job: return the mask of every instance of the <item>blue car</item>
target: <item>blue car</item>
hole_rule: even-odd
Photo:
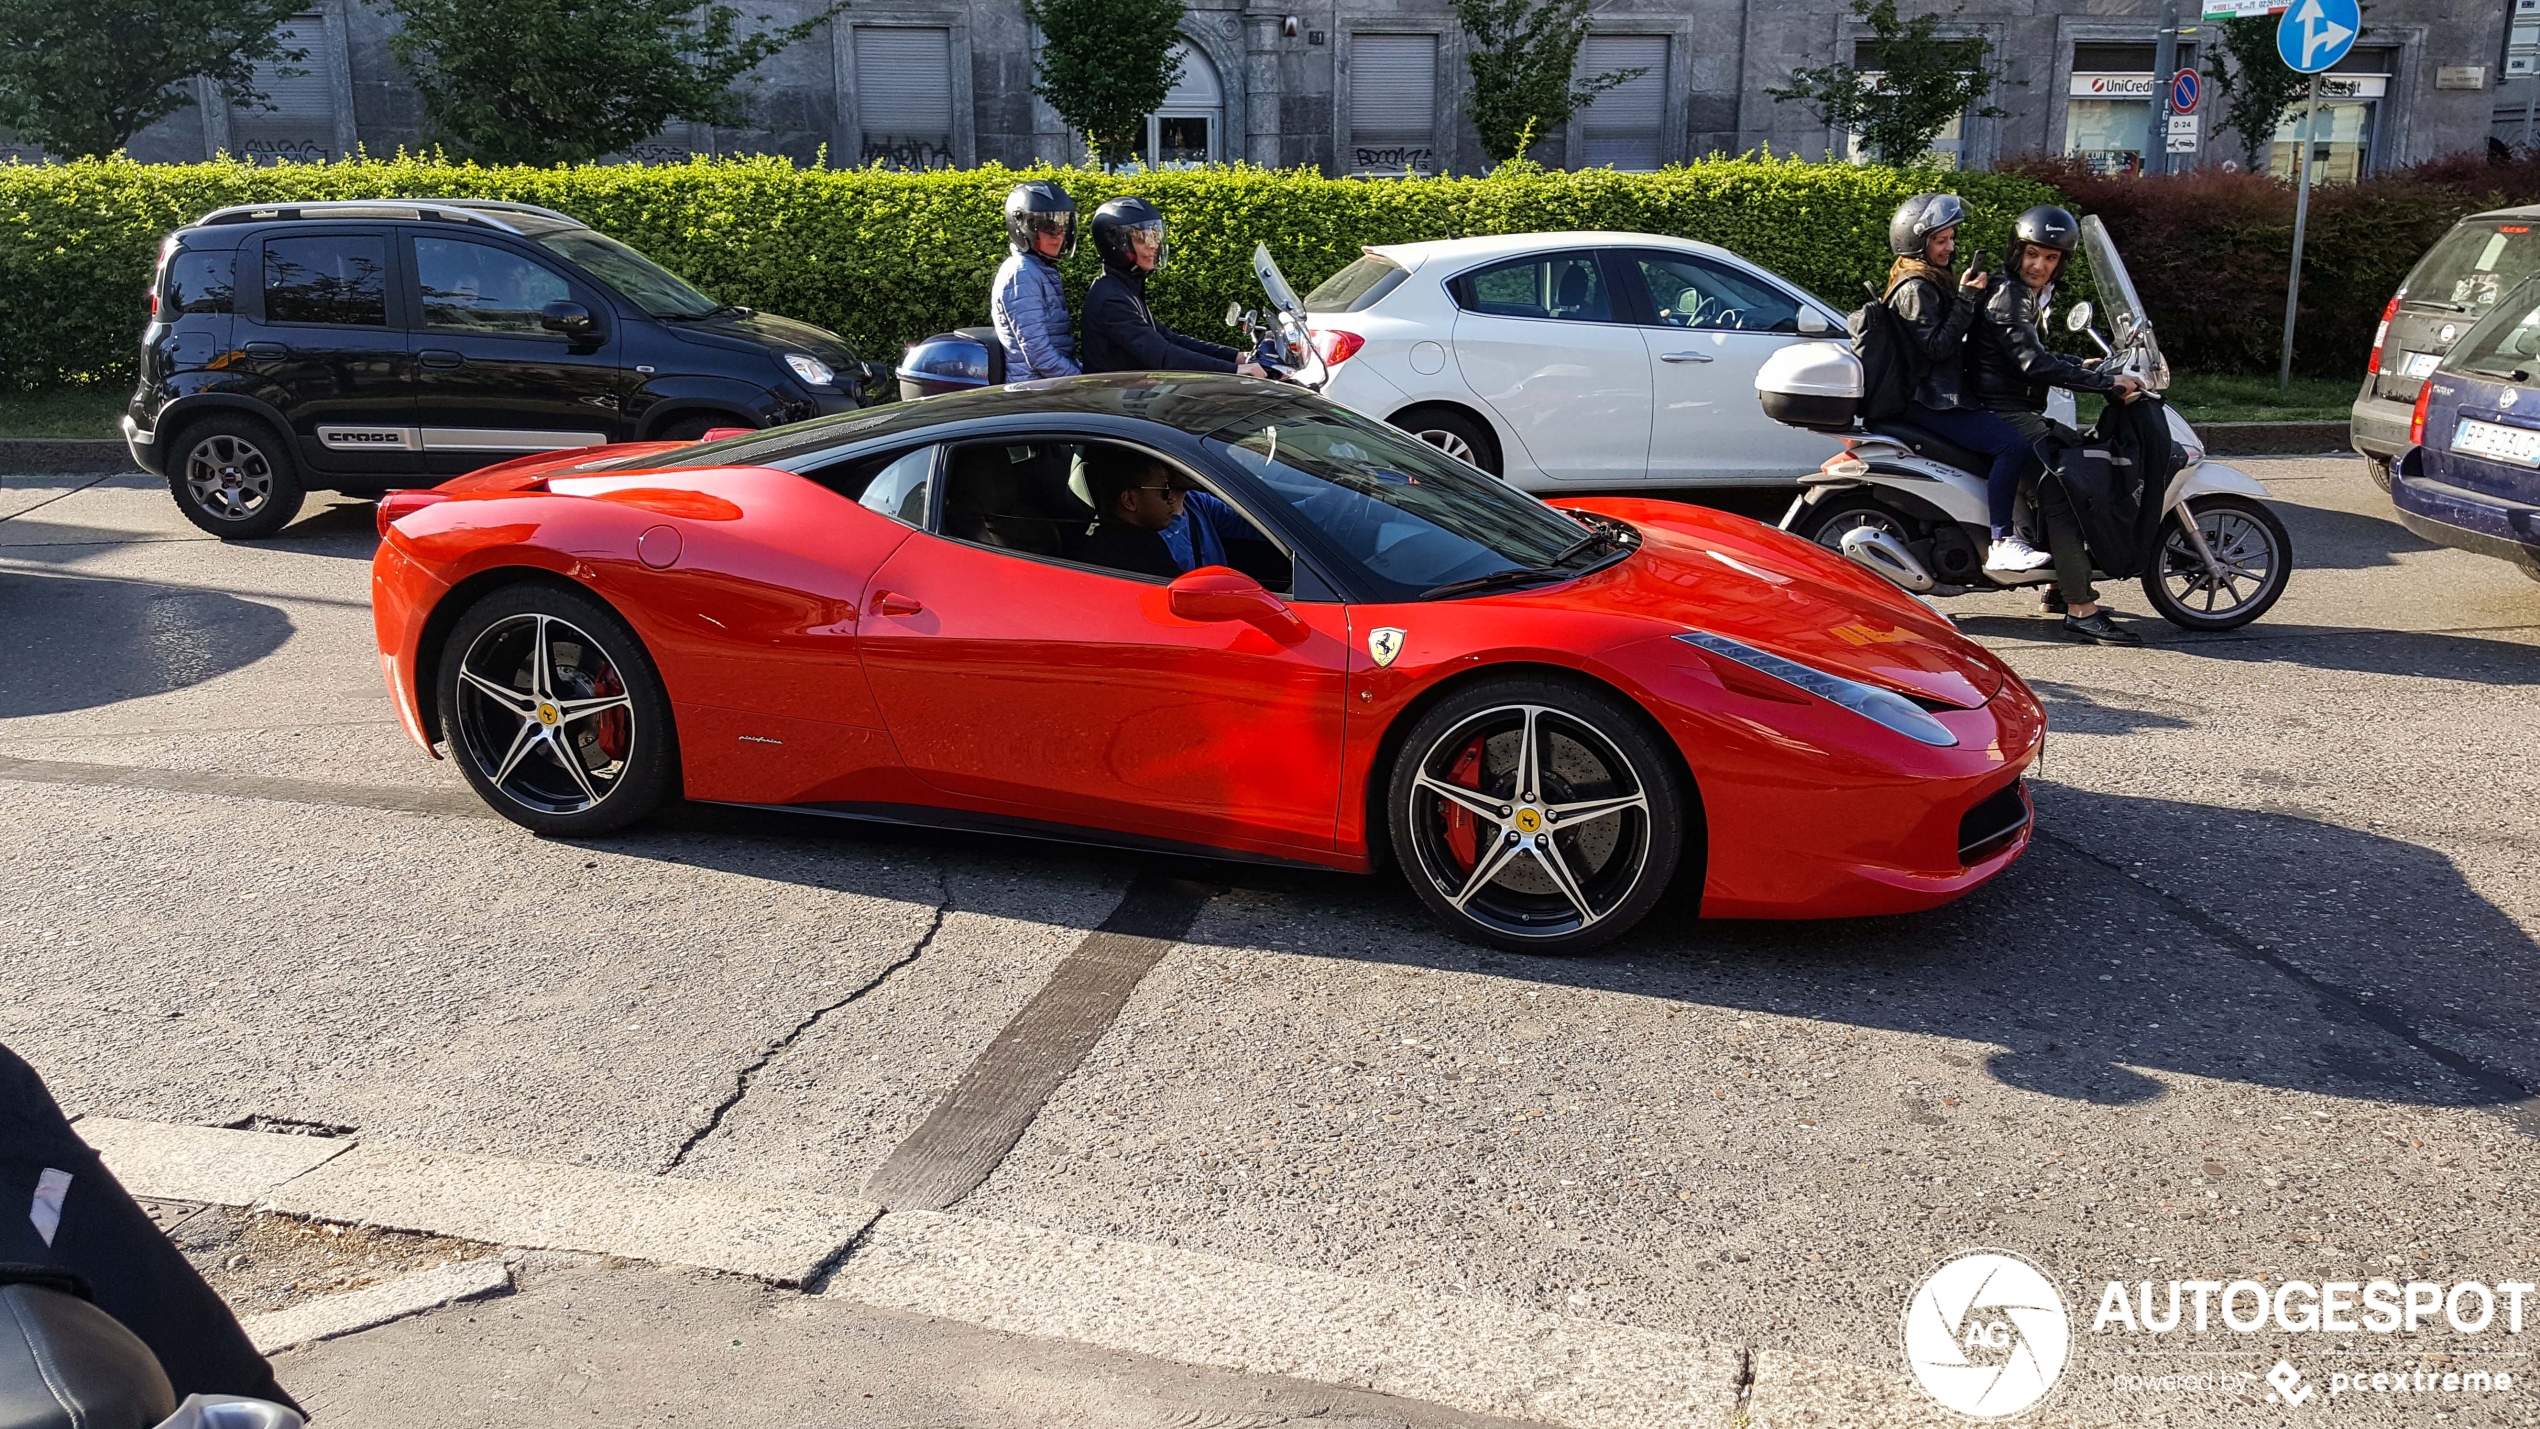
[[[2540,276],[2521,282],[2447,354],[2419,392],[2411,420],[2408,449],[2392,469],[2391,493],[2400,521],[2412,532],[2439,543],[2506,559],[2540,580]]]

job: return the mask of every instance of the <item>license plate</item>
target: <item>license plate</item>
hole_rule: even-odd
[[[2441,354],[2413,352],[2406,352],[2403,356],[2401,375],[2408,378],[2421,379],[2428,377],[2435,371],[2441,360]]]
[[[2540,430],[2510,426],[2473,419],[2462,419],[2455,430],[2452,451],[2540,469]]]

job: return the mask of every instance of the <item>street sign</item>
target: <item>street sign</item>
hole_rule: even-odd
[[[2205,0],[2202,19],[2214,21],[2254,17],[2279,13],[2288,8],[2287,0]]]
[[[2360,31],[2361,18],[2357,0],[2299,0],[2284,12],[2277,31],[2277,49],[2285,64],[2296,72],[2313,75],[2329,68],[2346,55]]]
[[[2198,117],[2190,114],[2173,114],[2168,117],[2167,134],[2174,139],[2184,135],[2192,138],[2201,132],[2201,122]]]
[[[2171,111],[2178,115],[2193,115],[2197,109],[2201,98],[2201,77],[2195,69],[2187,68],[2178,71],[2172,85]]]

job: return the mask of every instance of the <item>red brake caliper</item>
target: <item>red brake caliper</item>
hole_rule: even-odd
[[[604,756],[613,761],[623,760],[628,752],[631,723],[628,711],[622,708],[608,710],[594,717],[594,742]],[[593,685],[593,697],[602,697],[624,693],[623,683],[612,665]]]
[[[1475,864],[1477,859],[1478,818],[1459,804],[1442,801],[1444,821],[1444,839],[1449,849],[1468,872]],[[1477,735],[1457,755],[1446,776],[1446,781],[1462,787],[1478,790],[1481,786],[1480,775],[1485,741]]]

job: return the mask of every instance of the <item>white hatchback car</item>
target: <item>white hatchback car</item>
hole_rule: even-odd
[[[1303,299],[1309,327],[1331,373],[1325,396],[1388,422],[1527,489],[1760,483],[1796,478],[1841,450],[1834,438],[1774,422],[1763,413],[1754,388],[1757,370],[1781,346],[1843,331],[1843,317],[1793,284],[1714,245],[1647,234],[1572,231],[1373,246]]]

